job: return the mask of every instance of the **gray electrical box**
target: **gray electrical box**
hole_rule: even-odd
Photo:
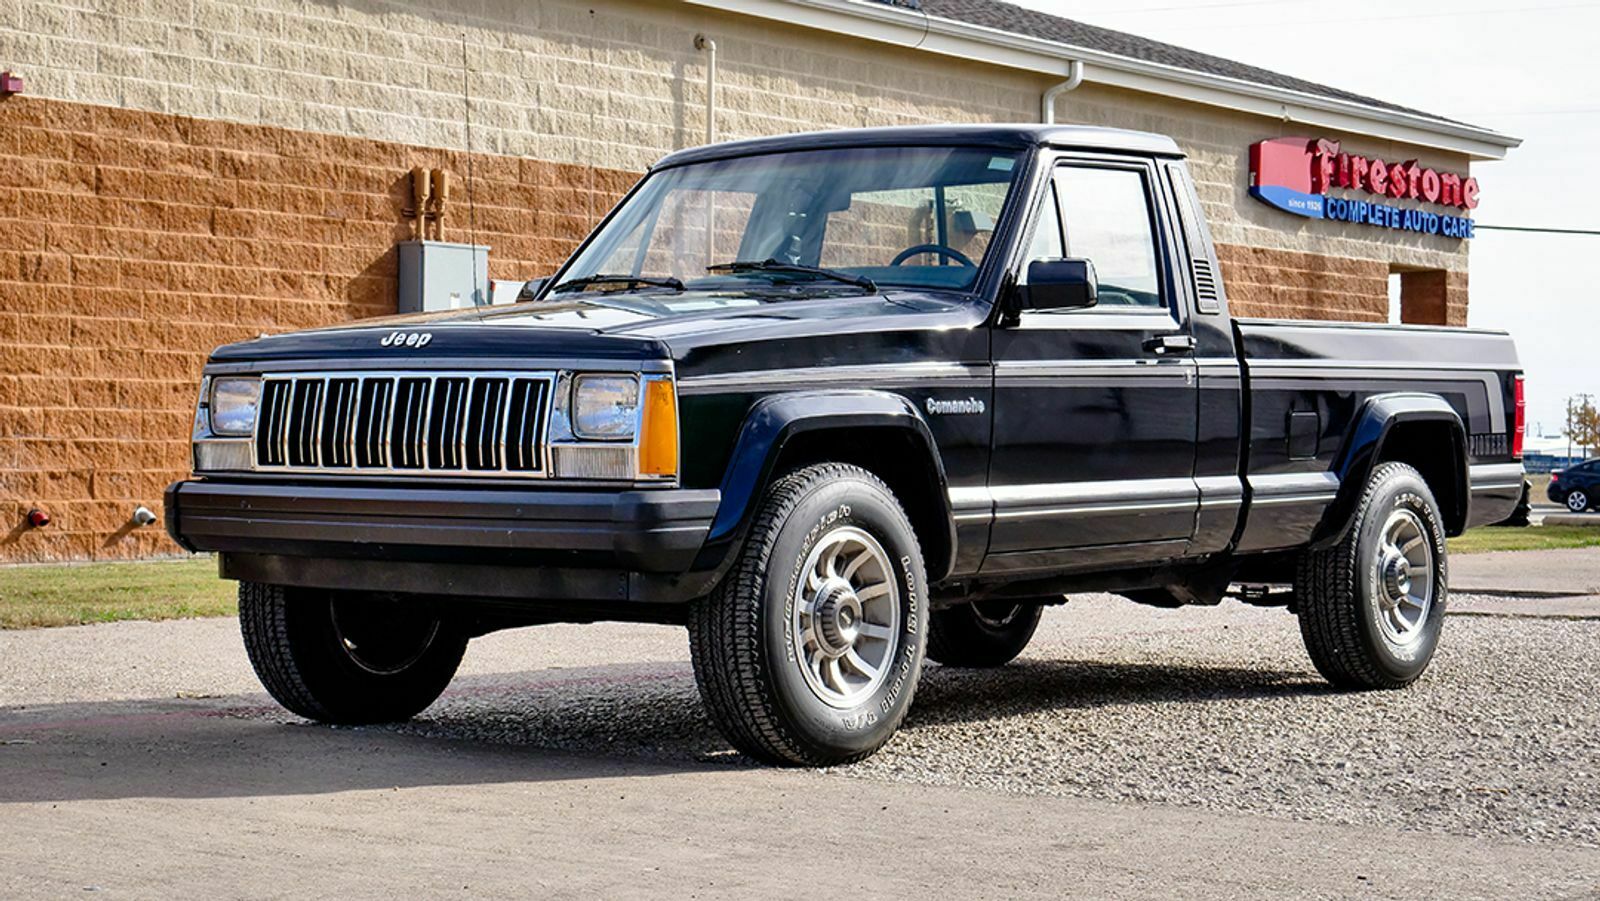
[[[406,313],[469,308],[489,304],[488,246],[414,240],[398,243],[398,312]]]

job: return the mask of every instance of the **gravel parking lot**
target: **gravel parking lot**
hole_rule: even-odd
[[[1315,821],[1396,827],[1600,846],[1600,679],[1600,620],[1453,617],[1439,657],[1425,679],[1408,691],[1361,694],[1332,693],[1308,664],[1291,614],[1233,604],[1219,610],[1151,611],[1108,596],[1087,596],[1047,613],[1041,633],[1022,659],[996,672],[928,668],[907,727],[881,754],[838,772],[851,777],[1243,811]],[[529,679],[477,676],[407,729],[434,736],[666,758],[734,759],[701,714],[689,666],[680,659]],[[514,654],[522,636],[492,636],[496,654]]]
[[[929,666],[907,727],[879,756],[833,773],[836,777],[1242,812],[1282,818],[1600,848],[1600,666],[1600,619],[1452,616],[1436,664],[1419,684],[1401,693],[1341,694],[1329,691],[1308,664],[1291,614],[1229,603],[1218,609],[1151,610],[1107,596],[1082,596],[1047,613],[1040,634],[1022,659],[998,671],[965,671]],[[465,743],[574,750],[658,762],[743,763],[716,736],[700,711],[681,631],[666,626],[553,626],[498,634],[476,641],[451,692],[416,722],[386,730]],[[68,704],[95,706],[124,698],[177,698],[266,721],[295,721],[266,703],[252,679],[230,620],[0,634],[0,734]],[[130,671],[105,665],[138,646]]]

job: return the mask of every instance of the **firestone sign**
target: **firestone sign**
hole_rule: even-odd
[[[1473,220],[1457,211],[1470,211],[1479,204],[1479,186],[1476,179],[1421,166],[1414,160],[1398,163],[1343,152],[1337,141],[1292,137],[1262,141],[1250,146],[1250,196],[1286,212],[1310,218],[1321,218],[1462,239],[1473,238]],[[1415,199],[1450,212],[1395,206],[1378,199]],[[1356,196],[1331,196],[1333,189],[1342,189]]]

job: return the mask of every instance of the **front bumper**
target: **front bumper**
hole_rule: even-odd
[[[187,550],[219,552],[223,576],[288,585],[455,596],[552,601],[678,601],[701,595],[710,583],[689,573],[711,527],[721,497],[717,490],[662,489],[604,490],[408,487],[254,482],[202,479],[176,482],[166,490],[166,524],[173,538]]]

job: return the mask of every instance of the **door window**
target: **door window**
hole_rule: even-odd
[[[1146,176],[1142,170],[1080,166],[1058,167],[1054,180],[1061,202],[1067,257],[1088,259],[1094,265],[1099,289],[1098,308],[1166,309],[1166,304],[1161,292],[1154,225]]]

